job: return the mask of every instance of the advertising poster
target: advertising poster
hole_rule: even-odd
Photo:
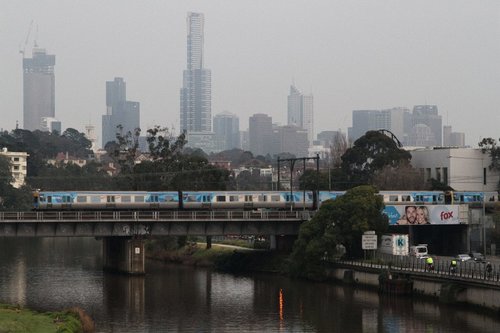
[[[391,205],[384,208],[383,213],[387,215],[389,219],[389,225],[452,225],[460,223],[459,216],[459,205],[409,205],[405,206],[401,205]]]

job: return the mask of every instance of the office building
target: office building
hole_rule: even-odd
[[[55,78],[54,73],[55,59],[55,55],[50,55],[46,53],[45,49],[36,47],[32,50],[32,58],[23,58],[23,128],[31,131],[38,130],[42,130],[42,118],[46,117],[55,118]]]
[[[448,147],[465,147],[465,133],[457,132],[453,132],[452,130],[452,126],[448,126],[446,125],[444,126],[443,127],[443,146]]]
[[[294,155],[297,157],[307,157],[309,144],[308,137],[308,131],[297,126],[291,125],[284,126],[277,126],[273,128],[273,151],[271,155],[274,155],[282,153],[289,153]]]
[[[303,129],[307,131],[309,144],[312,144],[314,138],[313,111],[314,107],[312,95],[305,95],[298,89],[294,85],[290,85],[290,93],[288,96],[288,120],[287,124],[296,126]]]
[[[249,129],[248,133],[249,141],[249,149],[253,154],[255,156],[260,155],[264,156],[268,154],[272,154],[274,150],[273,144],[273,129],[272,118],[265,114],[255,114],[249,118]]]
[[[212,132],[211,115],[211,71],[204,68],[204,15],[200,13],[195,13],[189,12],[187,18],[187,67],[183,72],[183,85],[180,91],[180,130],[188,132]]]
[[[215,116],[213,121],[214,123],[214,130],[216,141],[216,150],[219,151],[229,150],[235,148],[240,148],[239,118],[235,115],[226,111]]]
[[[62,134],[62,126],[61,121],[51,117],[42,117],[41,122],[41,126],[40,130],[45,131],[46,131],[60,135]]]
[[[411,118],[411,125],[412,129],[409,134],[409,141],[406,145],[417,146],[442,146],[442,117],[438,113],[438,109],[436,105],[417,105],[414,106]]]
[[[7,159],[10,164],[10,169],[12,176],[13,180],[11,183],[12,187],[19,188],[25,184],[25,179],[27,175],[27,158],[29,155],[25,152],[11,152],[6,148],[2,148],[0,151],[0,155]]]
[[[134,133],[135,129],[140,128],[140,102],[126,101],[126,84],[123,78],[118,77],[111,81],[106,81],[106,115],[102,115],[102,147],[104,148],[107,143],[111,141],[116,141],[116,134],[121,132],[122,136],[129,132]]]
[[[409,109],[402,107],[394,107],[394,108],[382,110],[354,110],[352,113],[352,120],[353,126],[348,129],[348,137],[350,142],[352,143],[363,135],[368,131],[373,130],[379,130],[383,129],[391,131],[401,142],[405,136],[404,125],[405,115],[409,114]]]

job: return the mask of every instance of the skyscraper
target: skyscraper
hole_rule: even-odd
[[[32,54],[32,58],[23,58],[23,128],[27,130],[42,130],[42,118],[48,117],[55,118],[55,78],[54,73],[55,55],[47,55],[45,49],[34,47]]]
[[[266,114],[255,114],[249,118],[249,146],[250,150],[255,156],[260,155],[264,156],[268,154],[272,154],[274,149],[273,140],[273,131],[272,118]]]
[[[290,93],[288,97],[288,125],[294,125],[301,128],[306,130],[308,134],[309,145],[311,145],[314,139],[313,112],[313,95],[305,95],[300,92],[294,85],[290,85]]]
[[[195,13],[189,12],[187,18],[187,67],[183,72],[183,86],[180,91],[180,130],[190,132],[211,132],[212,128],[211,119],[211,70],[203,68],[204,38],[204,15],[200,13]]]
[[[229,150],[235,148],[240,148],[239,118],[235,115],[231,113],[227,112],[223,112],[214,116],[214,131],[217,143],[215,148],[220,151]]]
[[[106,81],[106,115],[102,115],[102,145],[104,148],[107,142],[116,141],[116,135],[119,131],[116,127],[120,125],[122,126],[123,135],[129,132],[133,133],[136,128],[140,128],[140,102],[126,101],[126,84],[123,78],[115,78],[114,81]]]

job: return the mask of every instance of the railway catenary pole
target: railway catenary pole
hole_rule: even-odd
[[[293,206],[293,173],[295,162],[302,160],[304,167],[304,172],[305,174],[306,160],[316,160],[316,173],[317,171],[316,180],[316,188],[313,192],[313,208],[318,208],[319,186],[319,154],[316,154],[316,157],[306,157],[296,158],[282,159],[278,156],[278,179],[277,190],[280,191],[280,162],[285,161],[290,161],[290,199]],[[304,194],[303,199],[305,205],[305,187],[304,190]],[[293,209],[293,207],[290,208]]]

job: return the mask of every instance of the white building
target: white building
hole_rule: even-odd
[[[500,177],[499,171],[490,170],[491,159],[488,153],[482,153],[481,149],[477,148],[437,148],[419,149],[410,152],[412,156],[411,162],[412,166],[422,171],[426,181],[432,178],[437,180],[450,186],[457,191],[496,191]]]
[[[4,148],[0,151],[0,155],[5,156],[9,160],[10,164],[11,172],[14,179],[11,185],[16,188],[22,187],[25,183],[25,179],[27,175],[27,158],[29,155],[25,152],[10,152],[6,149],[8,148]]]

